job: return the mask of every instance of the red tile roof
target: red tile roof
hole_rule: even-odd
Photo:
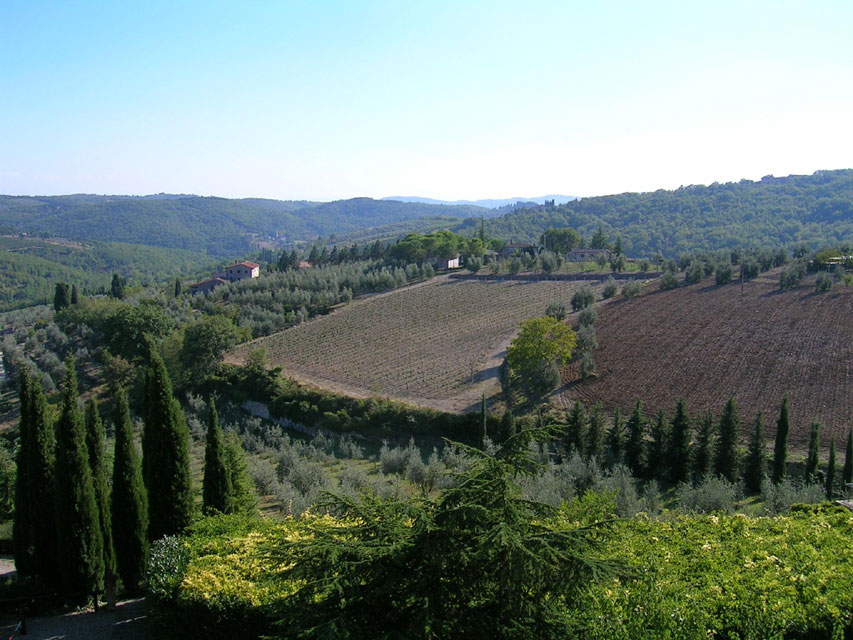
[[[247,261],[235,263],[225,268],[230,269],[235,267],[242,266],[247,268],[252,269],[259,267],[259,264]]]

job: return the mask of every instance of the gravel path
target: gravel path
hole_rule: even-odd
[[[27,635],[21,636],[19,632],[13,636],[17,622],[5,617],[0,626],[0,638],[21,638],[25,640],[106,640],[110,639],[133,640],[142,640],[150,637],[146,604],[144,598],[120,602],[114,611],[102,609],[95,613],[91,611],[48,617],[36,617],[27,619]]]

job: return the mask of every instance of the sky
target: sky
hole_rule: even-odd
[[[18,195],[192,193],[202,195],[322,200],[400,195],[453,199],[528,197],[554,193],[588,196],[853,167],[853,1],[812,1],[536,2],[412,0],[280,2],[0,0],[0,193]]]

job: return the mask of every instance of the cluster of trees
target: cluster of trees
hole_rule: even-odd
[[[97,403],[90,399],[84,413],[80,410],[74,359],[68,356],[60,414],[53,425],[42,388],[23,368],[20,377],[21,418],[17,468],[14,532],[16,566],[21,577],[35,577],[71,600],[83,600],[95,591],[115,589],[117,576],[129,593],[138,589],[144,574],[150,541],[183,532],[194,518],[188,427],[180,405],[173,395],[167,370],[155,347],[149,347],[143,395],[142,461],[138,459],[128,400],[123,387],[114,388],[115,404],[113,423],[115,434],[112,474],[110,478],[106,455],[104,428]],[[252,504],[240,445],[222,437],[211,401],[203,495],[203,511],[229,513],[244,510]]]
[[[679,400],[673,416],[669,419],[661,410],[652,418],[644,416],[641,401],[637,403],[628,419],[624,420],[618,409],[608,419],[600,405],[594,406],[587,412],[578,401],[566,415],[563,425],[565,448],[587,458],[599,460],[609,467],[624,463],[635,477],[661,481],[675,485],[689,481],[698,482],[707,477],[721,477],[730,482],[743,481],[747,491],[759,493],[766,478],[777,484],[786,478],[788,471],[788,435],[790,428],[790,407],[786,396],[779,412],[773,458],[769,460],[765,448],[764,421],[760,413],[755,417],[745,456],[740,447],[741,419],[734,400],[730,398],[718,418],[708,412],[696,418],[689,415],[684,400]],[[829,497],[833,497],[837,490],[853,482],[853,431],[848,432],[845,463],[838,483],[834,441],[831,445],[828,466],[825,472],[819,471],[819,425],[815,422],[812,426],[809,453],[802,479],[806,483],[822,482]]]
[[[713,250],[746,246],[787,246],[803,242],[812,247],[824,246],[853,241],[853,195],[853,170],[835,171],[820,171],[810,176],[766,177],[756,182],[745,180],[735,183],[689,186],[670,191],[661,190],[647,193],[631,193],[579,199],[551,208],[541,206],[512,212],[486,222],[486,229],[489,235],[531,242],[537,241],[548,228],[570,228],[593,240],[600,226],[609,235],[621,234],[625,252],[630,255],[663,255],[673,257],[681,252],[699,249]],[[473,235],[477,232],[479,220],[469,219],[453,230],[460,233]]]

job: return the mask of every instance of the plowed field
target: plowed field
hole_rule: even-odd
[[[446,277],[356,302],[317,319],[241,346],[228,360],[241,363],[251,350],[262,347],[268,351],[271,364],[283,367],[286,374],[328,389],[358,396],[383,395],[449,411],[462,411],[478,408],[481,393],[491,394],[499,388],[498,371],[508,345],[522,320],[543,314],[549,302],[560,300],[568,305],[574,291],[585,282],[518,277],[501,279]]]
[[[801,287],[781,293],[778,288],[778,273],[772,272],[746,284],[742,296],[739,282],[717,287],[711,280],[665,292],[652,288],[634,300],[617,300],[601,306],[597,326],[599,348],[595,354],[599,377],[582,383],[569,382],[557,399],[564,406],[576,401],[601,402],[607,408],[629,409],[638,398],[643,400],[648,414],[662,409],[671,416],[679,396],[685,397],[691,415],[710,409],[718,415],[730,395],[736,399],[746,431],[758,410],[764,410],[767,437],[773,437],[782,396],[786,391],[791,397],[792,415],[791,446],[803,449],[807,443],[809,425],[814,419],[822,424],[822,443],[826,448],[832,436],[840,447],[853,419],[853,287],[835,286],[830,292],[815,294],[813,276],[806,279]],[[569,368],[563,378],[572,381],[577,377]]]

